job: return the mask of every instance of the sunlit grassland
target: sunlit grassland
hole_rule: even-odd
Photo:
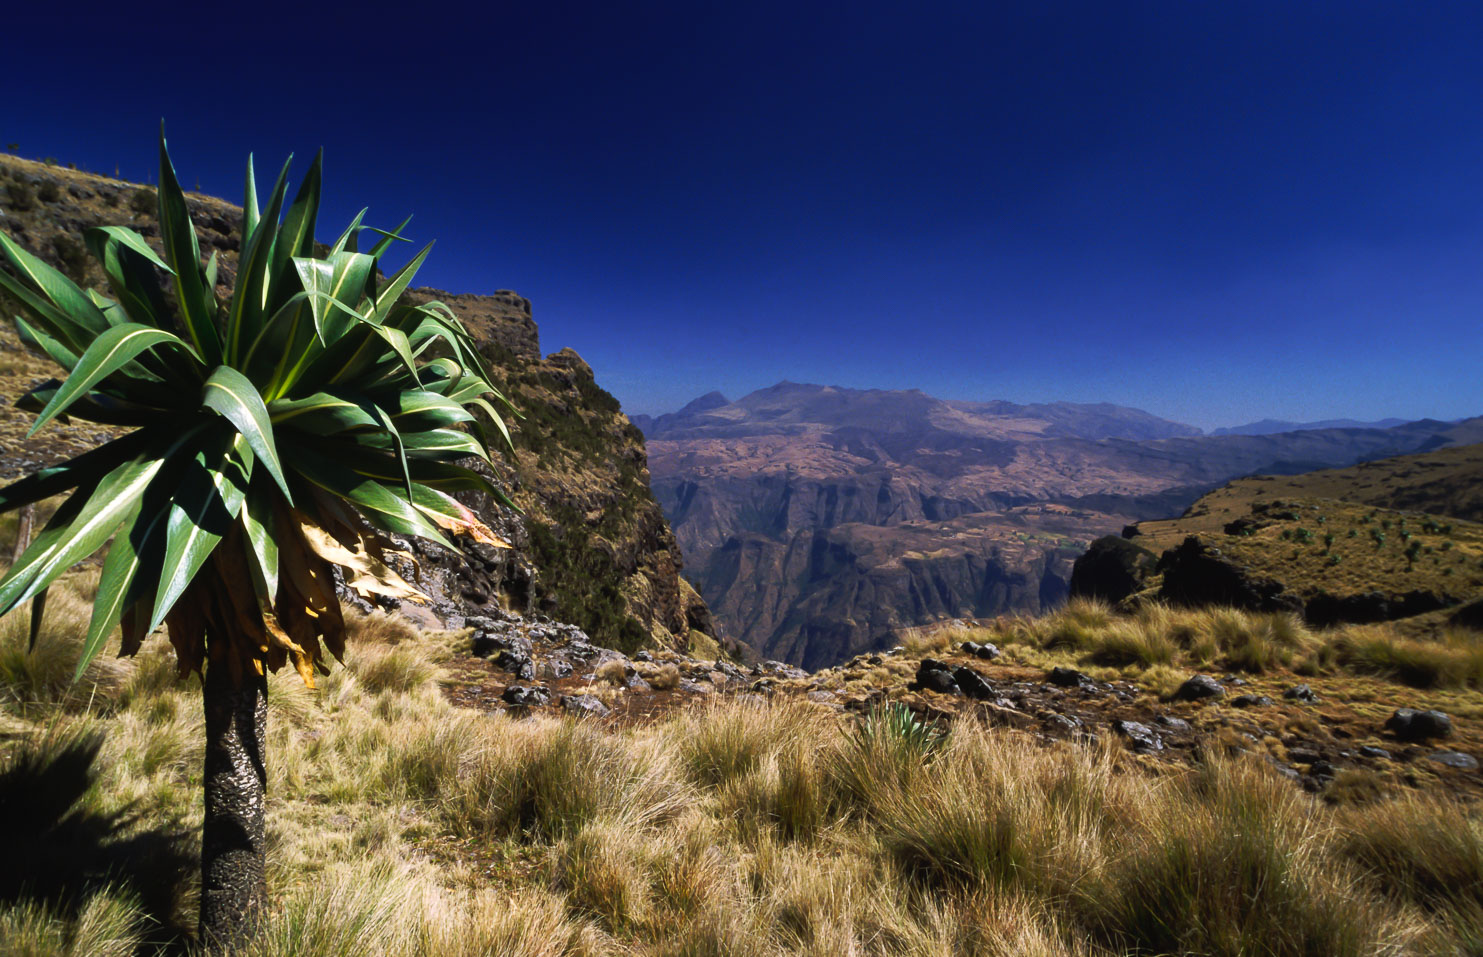
[[[1150,767],[1114,745],[1049,744],[963,719],[946,730],[889,710],[864,720],[781,695],[766,704],[720,701],[652,723],[621,728],[544,716],[522,719],[455,708],[441,693],[442,665],[468,638],[460,633],[418,633],[393,618],[358,618],[346,663],[309,692],[290,674],[271,680],[269,762],[272,918],[259,955],[733,955],[1410,954],[1466,952],[1483,944],[1483,833],[1474,809],[1413,793],[1332,807],[1303,793],[1259,762],[1213,755],[1197,768]],[[12,954],[132,954],[187,942],[194,922],[201,725],[196,679],[177,682],[167,645],[155,638],[136,661],[99,660],[76,686],[67,682],[87,613],[86,576],[55,590],[37,651],[27,654],[25,614],[0,622],[0,714],[3,718],[7,841],[35,864],[0,902],[0,938]],[[1152,612],[1131,620],[1079,605],[1055,617],[1014,623],[1020,651],[1093,657],[1107,668],[1170,669],[1194,660],[1225,668],[1379,667],[1290,621],[1227,613]]]

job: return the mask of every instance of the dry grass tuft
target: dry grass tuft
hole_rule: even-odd
[[[681,675],[678,667],[674,664],[669,663],[641,672],[644,679],[656,690],[672,690],[678,687],[681,680]]]
[[[1335,640],[1336,657],[1346,667],[1359,673],[1381,675],[1418,688],[1462,688],[1483,689],[1483,636],[1476,632],[1452,629],[1433,641],[1398,637],[1384,628],[1357,629]]]
[[[615,659],[603,663],[595,670],[595,675],[598,680],[604,681],[616,687],[621,687],[626,683],[628,676],[628,664],[621,660]]]

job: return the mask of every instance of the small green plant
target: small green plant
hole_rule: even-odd
[[[1346,538],[1353,539],[1358,537],[1358,533],[1357,529],[1351,528],[1346,532]]]
[[[1334,566],[1341,564],[1341,557],[1336,554],[1329,554],[1327,561],[1327,565]]]
[[[869,712],[857,731],[857,737],[864,739],[879,739],[893,742],[901,749],[925,757],[940,747],[947,734],[938,723],[921,720],[906,704],[893,703]]]

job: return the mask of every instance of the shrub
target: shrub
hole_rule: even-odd
[[[36,199],[35,194],[30,185],[23,181],[16,180],[6,184],[8,204],[13,211],[28,211],[34,208]]]
[[[40,182],[37,188],[37,198],[46,203],[55,203],[59,201],[60,197],[60,191],[56,181],[47,179]]]
[[[158,203],[156,191],[149,188],[139,188],[134,191],[130,198],[129,207],[132,212],[137,215],[151,215],[156,212]]]

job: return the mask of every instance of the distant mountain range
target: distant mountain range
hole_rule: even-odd
[[[646,434],[653,488],[684,552],[687,571],[725,630],[765,654],[816,669],[890,642],[898,629],[945,618],[1037,611],[1064,600],[1072,563],[1090,541],[1132,522],[1177,514],[1199,496],[1235,477],[1257,473],[1292,474],[1483,440],[1483,418],[1454,423],[1426,420],[1387,427],[1351,426],[1207,436],[1197,428],[1111,404],[972,402],[941,400],[919,391],[860,390],[783,382],[733,401],[711,392],[672,414],[632,419]]]
[[[1408,420],[1397,418],[1389,418],[1375,421],[1367,422],[1350,419],[1332,419],[1301,423],[1280,420],[1268,419],[1233,427],[1216,428],[1209,433],[1214,436],[1229,435],[1261,435],[1296,431],[1326,429],[1357,429],[1391,428],[1405,424]]]

